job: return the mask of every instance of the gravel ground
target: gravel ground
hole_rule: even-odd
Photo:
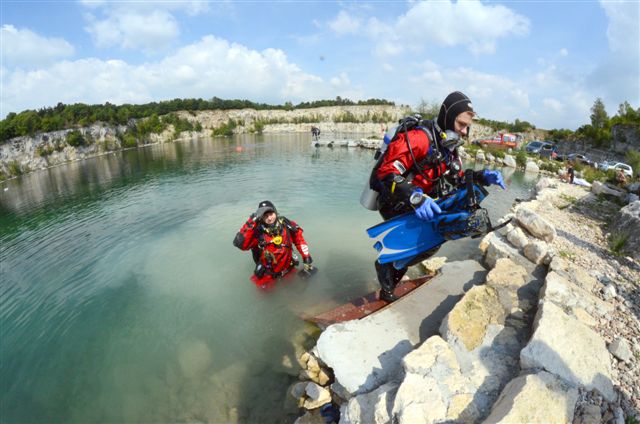
[[[581,411],[589,410],[592,414],[599,406],[601,415],[600,422],[623,422],[619,412],[621,407],[628,422],[640,422],[640,264],[629,256],[613,254],[610,248],[610,235],[606,228],[621,206],[593,195],[584,187],[557,182],[559,196],[537,203],[535,211],[556,226],[557,236],[550,245],[556,254],[588,271],[599,283],[594,289],[594,294],[615,306],[614,313],[600,320],[596,329],[606,342],[612,354],[613,382],[619,395],[617,402],[609,404],[594,392],[582,392],[577,411],[578,422],[587,422],[579,418]],[[627,346],[626,355],[624,349],[618,349],[619,345]]]

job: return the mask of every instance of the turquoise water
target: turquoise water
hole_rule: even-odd
[[[314,331],[300,317],[317,313],[376,289],[374,252],[364,230],[380,221],[378,214],[361,208],[357,199],[373,162],[371,150],[314,148],[306,135],[241,136],[230,139],[196,140],[129,150],[38,172],[0,184],[0,421],[5,422],[291,422],[298,412],[294,401],[286,397],[286,389],[295,380],[298,371],[295,356],[313,344]],[[250,255],[232,246],[233,236],[261,200],[273,200],[280,213],[301,224],[319,273],[310,281],[290,280],[267,294],[256,289],[248,279],[254,267]],[[484,203],[494,220],[506,213],[516,197],[525,197],[535,178],[512,172],[507,177],[509,191],[492,188]],[[478,240],[461,240],[446,244],[439,253],[455,260],[475,255]]]

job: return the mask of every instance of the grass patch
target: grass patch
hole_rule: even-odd
[[[464,146],[465,151],[472,156],[476,157],[475,156],[479,150],[482,150],[479,146],[471,144]]]
[[[563,250],[562,250],[558,252],[559,256],[564,259],[568,259],[572,260],[575,259],[576,255],[570,252]]]
[[[567,195],[563,193],[564,194],[560,194],[560,198],[572,204],[574,204],[576,203],[578,199],[576,197]]]
[[[234,133],[234,129],[238,126],[238,122],[234,120],[230,119],[226,123],[221,126],[212,130],[212,135],[213,137],[220,136],[232,136]]]
[[[622,255],[629,237],[629,234],[611,234],[609,241],[609,246],[612,253],[616,256],[620,256]]]
[[[485,152],[488,153],[492,154],[494,157],[504,159],[505,155],[505,149],[499,147],[488,145],[484,147]]]

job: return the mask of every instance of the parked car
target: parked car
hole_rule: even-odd
[[[576,153],[572,153],[572,154],[567,155],[566,160],[570,162],[582,164],[591,165],[592,161],[585,156],[586,155]]]
[[[553,143],[548,142],[544,141],[533,141],[529,143],[528,143],[525,149],[527,153],[539,154],[543,147],[548,146],[553,146]]]
[[[621,170],[626,176],[633,177],[633,170],[631,166],[627,164],[619,162],[604,162],[599,165],[599,169],[603,171],[607,171],[611,169],[616,170]]]
[[[557,158],[557,145],[553,144],[549,142],[550,143],[544,143],[539,152],[540,156],[544,158],[555,159]]]

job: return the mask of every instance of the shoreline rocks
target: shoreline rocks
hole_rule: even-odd
[[[499,232],[488,234],[480,244],[486,270],[478,283],[476,279],[453,304],[431,306],[443,315],[438,329],[413,336],[422,325],[405,320],[406,308],[414,296],[438,296],[434,286],[427,284],[378,313],[359,321],[330,325],[321,335],[315,348],[319,360],[334,370],[335,380],[331,385],[333,404],[341,406],[341,422],[354,423],[516,422],[619,423],[640,419],[640,319],[640,267],[636,261],[617,256],[608,250],[607,238],[602,234],[605,221],[602,216],[615,216],[616,207],[582,187],[550,182],[540,185],[536,198],[513,206],[513,221]],[[431,281],[447,275],[447,267],[456,266],[462,271],[472,265],[455,262],[443,264],[442,272]],[[359,367],[359,378],[353,381],[349,374]],[[333,354],[328,353],[327,345],[334,345]],[[576,198],[567,207],[566,198]],[[458,280],[468,280],[458,271]]]

